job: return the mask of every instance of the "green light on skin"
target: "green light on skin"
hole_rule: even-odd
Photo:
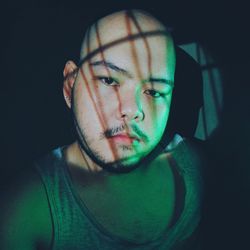
[[[134,232],[140,229],[144,237],[148,240],[157,238],[166,228],[170,223],[174,212],[175,196],[175,192],[174,177],[166,159],[166,155],[161,155],[152,162],[142,168],[138,168],[128,174],[116,175],[118,174],[110,174],[105,180],[105,187],[101,180],[97,181],[95,186],[89,187],[84,197],[88,207],[98,207],[101,209],[94,215],[100,224],[104,225],[107,230],[115,235],[123,235],[123,237],[140,242],[146,241],[139,233],[135,238]],[[104,217],[102,211],[106,211]],[[119,224],[115,223],[119,220]],[[134,229],[137,225],[137,230]]]

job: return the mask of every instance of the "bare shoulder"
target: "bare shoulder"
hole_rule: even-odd
[[[34,249],[49,249],[49,246],[52,239],[52,224],[50,215],[50,211],[45,190],[38,174],[32,167],[29,167],[16,174],[15,177],[10,180],[6,181],[4,190],[1,194],[1,201],[2,201],[0,217],[1,224],[0,225],[0,248],[5,250],[6,249],[20,250],[25,249],[29,250]]]

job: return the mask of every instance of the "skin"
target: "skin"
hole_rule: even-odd
[[[78,67],[73,61],[68,61],[65,66],[64,73],[64,94],[67,105],[72,109],[78,135],[78,140],[67,148],[67,158],[69,163],[85,170],[98,172],[104,169],[114,172],[128,172],[138,167],[140,162],[155,148],[160,141],[167,123],[171,101],[174,78],[175,58],[173,43],[170,35],[141,36],[137,39],[127,40],[98,52]],[[85,35],[81,50],[81,58],[106,45],[130,35],[137,35],[141,32],[161,31],[166,32],[165,27],[153,17],[140,11],[134,11],[131,15],[123,11],[103,18],[89,28],[89,32]]]
[[[152,162],[141,162],[158,145],[166,127],[171,101],[174,78],[175,62],[175,56],[172,38],[167,34],[164,26],[153,17],[146,13],[139,11],[134,11],[132,16],[123,11],[103,18],[89,28],[89,32],[85,35],[81,50],[81,60],[96,50],[100,50],[78,67],[73,61],[67,61],[63,73],[65,77],[63,91],[67,105],[72,111],[78,135],[78,140],[66,148],[64,153],[74,185],[80,196],[98,221],[110,232],[140,243],[155,239],[170,225],[175,206],[175,185],[172,171],[167,162],[166,154],[157,155]],[[0,229],[1,241],[1,249],[39,249],[50,249],[53,237],[53,229],[49,206],[44,188],[38,175],[32,171],[19,176],[21,183],[11,185],[17,188],[9,196],[5,197]],[[109,44],[122,38],[126,38],[122,41],[101,51],[99,46]],[[160,31],[161,35],[147,36],[140,35],[141,32]],[[138,39],[128,39],[135,34]]]
[[[175,199],[175,188],[173,175],[165,155],[154,154],[153,161],[147,161],[147,157],[158,145],[165,130],[170,108],[174,80],[175,62],[174,48],[172,39],[162,24],[150,15],[140,11],[133,11],[132,14],[122,11],[103,18],[91,26],[84,38],[81,50],[81,58],[83,62],[78,68],[72,60],[66,63],[64,71],[64,94],[67,105],[72,111],[78,136],[78,140],[65,149],[65,157],[76,189],[81,198],[100,224],[112,233],[140,243],[157,238],[170,224],[174,209]],[[161,33],[153,36],[142,35],[156,31]],[[138,39],[128,39],[134,35]],[[124,38],[123,42],[116,43]]]
[[[149,14],[139,11],[133,11],[133,15],[122,11],[103,18],[98,23],[91,26],[84,39],[81,50],[81,59],[85,61],[78,68],[73,61],[67,61],[63,73],[65,78],[63,90],[67,106],[71,108],[78,134],[78,140],[64,149],[64,154],[76,192],[83,201],[96,220],[110,233],[137,243],[145,243],[159,238],[164,230],[175,224],[181,213],[183,207],[178,207],[178,201],[185,202],[184,192],[177,193],[174,174],[168,160],[172,153],[157,152],[152,161],[143,161],[158,145],[166,127],[171,101],[174,78],[175,58],[173,42],[162,24]],[[31,167],[17,175],[17,180],[8,185],[10,189],[1,199],[2,203],[0,218],[0,249],[7,250],[20,250],[51,249],[54,235],[50,208],[44,186],[37,172]],[[200,165],[197,154],[189,150],[184,154],[190,147],[184,143],[180,143],[172,154],[181,154],[181,159],[185,157],[185,161],[196,166]],[[159,35],[149,36],[143,34],[156,31]],[[184,164],[176,161],[177,165]],[[187,249],[183,243],[183,249]],[[101,46],[106,49],[100,50]]]

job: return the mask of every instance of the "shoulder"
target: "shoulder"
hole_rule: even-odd
[[[175,166],[181,172],[185,170],[186,168],[186,170],[199,169],[202,171],[203,168],[206,163],[205,144],[203,141],[196,139],[182,139],[177,142],[178,143],[174,143],[169,147],[168,147],[154,158],[153,157],[152,163],[156,163],[165,167],[168,166]]]
[[[206,163],[205,144],[203,141],[196,139],[184,139],[172,150],[168,152],[169,155],[173,157],[176,161],[185,166],[188,168],[197,168],[197,166],[200,170],[205,167],[204,166]]]
[[[50,211],[45,190],[39,176],[34,167],[30,167],[20,170],[11,181],[5,182],[5,191],[1,193],[2,207],[0,217],[1,224],[0,227],[1,242],[0,243],[1,249],[36,249],[41,243],[44,250],[48,248],[52,238],[52,224],[50,215]]]
[[[207,158],[206,153],[205,144],[203,141],[196,139],[182,139],[177,142],[172,143],[163,151],[155,158],[154,157],[153,162],[158,162],[167,163],[168,166],[173,166],[177,168],[180,172],[187,170],[197,170],[202,171],[205,166],[207,162]]]

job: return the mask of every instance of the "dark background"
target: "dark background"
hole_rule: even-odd
[[[204,218],[202,224],[203,249],[249,249],[250,195],[250,166],[249,162],[250,152],[250,100],[249,96],[250,84],[249,21],[247,4],[239,1],[200,1],[196,3],[188,1],[155,1],[151,2],[127,1],[91,1],[71,2],[61,1],[48,7],[32,1],[18,3],[12,2],[1,6],[0,26],[1,30],[0,54],[1,76],[0,102],[1,112],[1,174],[3,181],[7,182],[10,175],[29,164],[32,160],[59,145],[67,144],[71,139],[69,113],[64,102],[62,94],[62,72],[66,61],[70,59],[77,61],[84,29],[94,17],[119,8],[134,6],[148,11],[159,16],[162,20],[174,28],[174,36],[177,43],[198,42],[208,49],[218,66],[222,75],[224,91],[224,108],[222,113],[220,126],[205,144],[210,161],[206,179],[206,195],[204,211]]]

